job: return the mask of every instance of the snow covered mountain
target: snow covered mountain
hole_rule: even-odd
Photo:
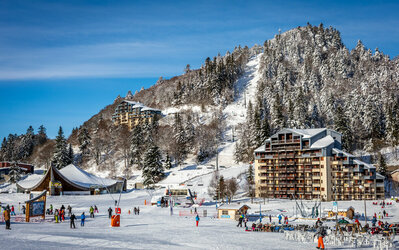
[[[331,27],[306,25],[277,35],[260,46],[246,47],[237,47],[231,52],[211,58],[207,58],[200,69],[192,69],[187,65],[185,74],[168,79],[161,78],[151,87],[127,97],[151,107],[161,109],[165,117],[160,120],[156,130],[147,128],[142,136],[143,144],[148,138],[159,146],[164,159],[168,156],[182,165],[215,163],[216,152],[221,165],[233,166],[237,160],[246,163],[252,160],[253,149],[260,145],[270,134],[284,127],[308,128],[317,127],[329,127],[337,130],[344,135],[344,146],[347,151],[362,150],[375,152],[388,147],[396,148],[399,143],[399,59],[392,60],[377,49],[373,52],[365,47],[361,42],[351,51],[343,44],[339,32]],[[79,135],[86,128],[91,138],[88,154],[80,155],[76,159],[81,166],[105,173],[129,171],[134,174],[135,169],[140,168],[136,163],[131,163],[130,153],[131,149],[130,134],[122,129],[114,127],[111,121],[112,114],[116,106],[123,98],[117,97],[113,104],[106,107],[73,132],[69,140],[74,147],[74,151],[79,154]],[[147,146],[143,145],[141,158]]]

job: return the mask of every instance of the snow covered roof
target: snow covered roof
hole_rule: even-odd
[[[261,146],[256,149],[255,148],[255,152],[264,152],[265,150],[265,145],[263,145]]]
[[[334,143],[335,140],[334,139],[332,136],[328,135],[329,136],[323,137],[324,138],[318,140],[311,145],[311,148],[314,149],[320,148],[324,148]]]
[[[139,107],[143,108],[140,110],[145,111],[160,111],[160,110],[148,107],[143,104],[142,103],[128,100],[123,100],[123,102],[126,102],[133,105],[135,109],[136,108],[141,108]]]
[[[89,188],[96,185],[101,186],[109,186],[114,185],[117,181],[109,179],[98,177],[85,171],[78,167],[72,164],[70,164],[60,170],[61,174],[68,179],[76,184],[77,184],[84,187]]]
[[[376,178],[379,179],[384,179],[386,178],[382,175],[378,173],[376,173]]]
[[[349,153],[348,153],[336,148],[333,148],[333,152],[335,152],[335,153],[344,155],[348,157],[351,157],[355,158],[355,156]]]
[[[30,175],[26,178],[25,179],[18,182],[18,185],[25,189],[28,189],[34,186],[39,182],[40,182],[44,175],[35,174],[31,174],[33,175]]]
[[[355,163],[359,165],[363,165],[365,168],[370,169],[375,169],[376,167],[374,165],[366,163],[362,161],[355,159],[354,162]]]
[[[242,208],[243,206],[247,206],[249,210],[251,208],[248,205],[244,204],[224,204],[218,207],[220,208],[217,209],[233,209],[238,210]]]
[[[303,138],[310,138],[326,130],[326,128],[310,129],[294,129],[289,128],[285,129],[288,130],[294,133],[295,133],[299,134],[303,136]]]
[[[81,189],[89,189],[94,186],[108,187],[114,185],[119,181],[103,178],[101,178],[87,172],[72,164],[71,164],[59,170],[52,168],[44,175],[40,175],[34,174],[23,180],[17,183],[17,185],[24,189],[32,190],[36,188],[43,182],[50,171],[54,171],[60,178],[64,180],[68,183],[77,187]]]

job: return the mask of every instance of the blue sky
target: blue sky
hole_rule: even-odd
[[[63,1],[35,1],[1,0],[0,5],[0,78],[0,138],[12,133],[24,133],[29,125],[33,125],[35,129],[42,124],[46,127],[50,136],[54,137],[61,124],[68,134],[112,101],[119,94],[123,96],[128,91],[151,86],[159,76],[169,77],[181,74],[186,64],[196,68],[200,66],[206,57],[224,53],[239,45],[263,44],[265,40],[273,38],[279,29],[284,31],[310,23],[317,26],[321,21],[325,26],[332,26],[338,29],[346,46],[352,49],[360,38],[368,48],[373,50],[377,47],[392,58],[399,54],[399,1],[393,1],[224,1]]]

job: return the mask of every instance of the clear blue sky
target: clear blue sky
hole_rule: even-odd
[[[49,1],[36,1],[1,0],[0,8],[0,138],[12,133],[24,133],[30,124],[36,129],[42,124],[47,128],[50,137],[54,137],[61,124],[68,135],[76,127],[113,101],[118,94],[124,96],[127,91],[151,86],[159,76],[169,77],[181,74],[186,64],[191,64],[195,68],[199,67],[206,57],[224,53],[238,45],[262,44],[266,40],[272,38],[280,29],[284,31],[310,23],[317,26],[321,21],[325,26],[333,26],[339,30],[346,46],[352,49],[360,38],[368,48],[373,50],[377,47],[392,58],[399,54],[399,1],[233,1],[85,1],[81,0]]]

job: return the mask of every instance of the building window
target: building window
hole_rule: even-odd
[[[228,210],[222,210],[222,215],[228,215]]]

